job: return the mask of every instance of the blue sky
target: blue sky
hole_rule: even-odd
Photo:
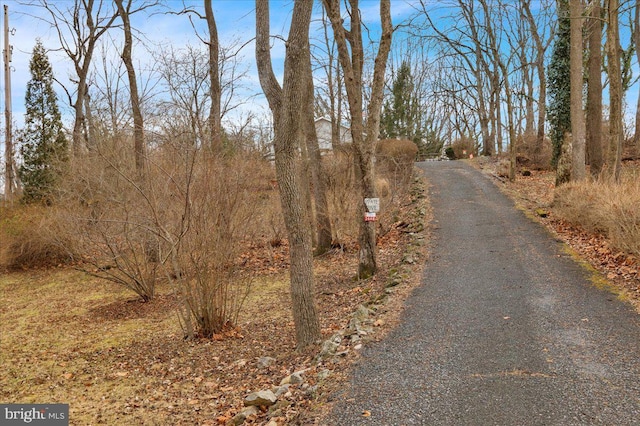
[[[40,37],[46,49],[54,49],[59,46],[57,35],[45,21],[37,20],[36,16],[47,16],[41,7],[26,6],[17,1],[3,1],[9,8],[10,27],[14,30],[9,42],[13,45],[12,101],[14,120],[19,128],[23,122],[24,108],[24,95],[27,82],[30,78],[29,62],[36,39]],[[258,95],[250,101],[253,108],[266,109],[266,103],[261,95],[255,64],[253,39],[255,31],[255,0],[213,0],[213,8],[222,47],[233,43],[244,46],[240,52],[241,67],[247,70],[245,95]],[[202,1],[184,0],[167,0],[165,9],[157,9],[151,14],[144,12],[132,17],[132,26],[143,35],[147,45],[183,47],[188,44],[201,46],[188,16],[162,13],[166,11],[177,11],[186,6],[194,7],[203,14]],[[293,4],[292,0],[276,0],[271,2],[271,33],[286,37]],[[62,53],[51,50],[49,57],[55,76],[68,85],[72,69],[70,61]],[[379,2],[375,0],[364,0],[361,7],[363,19],[374,32],[379,24]],[[273,66],[278,76],[282,71],[285,50],[283,42],[275,40],[272,49]],[[396,21],[405,18],[413,9],[408,1],[394,0],[392,4],[392,13]],[[145,47],[139,45],[134,47],[134,60],[143,68],[152,62],[151,55]],[[65,112],[69,111],[68,102],[61,88],[57,87],[61,109]],[[192,20],[202,36],[207,35],[205,22],[196,18]],[[314,10],[315,29],[320,16],[320,5],[317,1]],[[52,0],[62,9],[72,0]],[[110,32],[117,38],[121,35],[117,28]]]

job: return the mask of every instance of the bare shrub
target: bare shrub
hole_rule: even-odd
[[[577,183],[573,182],[557,188],[554,197],[554,208],[558,215],[569,222],[580,226],[589,231],[603,234],[608,237],[615,248],[640,257],[640,183],[637,176],[627,174],[618,185],[604,180]]]
[[[76,250],[74,243],[61,225],[60,217],[55,207],[36,205],[26,205],[8,209],[3,209],[0,215],[0,239],[2,243],[0,247],[0,266],[11,269],[25,269],[55,266],[73,261]]]
[[[242,271],[237,262],[243,242],[255,237],[258,229],[252,226],[254,215],[264,205],[274,203],[271,195],[265,199],[255,195],[276,192],[262,173],[268,173],[269,166],[250,157],[213,158],[190,142],[178,136],[159,145],[149,153],[144,177],[139,176],[131,159],[118,149],[109,149],[109,143],[104,143],[93,153],[89,153],[82,163],[76,165],[75,178],[66,189],[69,223],[82,247],[85,264],[80,268],[89,274],[127,287],[145,300],[153,298],[158,280],[164,278],[171,284],[182,302],[179,318],[187,337],[210,337],[235,324],[251,280]]]
[[[376,148],[376,170],[378,176],[386,178],[389,182],[391,195],[393,194],[405,191],[413,172],[413,166],[417,156],[418,148],[414,142],[406,139],[386,139],[378,141]]]
[[[87,154],[82,160],[73,164],[73,179],[69,179],[63,188],[62,208],[66,208],[67,227],[74,234],[82,254],[83,263],[77,268],[91,275],[116,283],[131,290],[147,302],[154,297],[159,265],[157,261],[158,245],[156,232],[154,228],[152,203],[147,190],[137,176],[132,160],[124,155],[124,150],[116,148],[118,144],[103,143],[97,150]]]
[[[333,232],[333,242],[339,244],[356,238],[358,234],[358,224],[354,221],[358,205],[360,191],[356,182],[354,163],[354,157],[350,146],[344,146],[322,157],[327,180],[327,194],[330,218]]]
[[[251,277],[243,272],[238,262],[242,241],[248,238],[247,232],[250,223],[254,220],[255,194],[252,187],[254,170],[252,163],[239,157],[227,159],[203,159],[193,174],[189,189],[185,188],[188,221],[179,246],[174,249],[169,257],[172,268],[167,270],[185,305],[180,317],[187,337],[201,336],[209,337],[235,325],[243,302],[250,288]]]
[[[552,147],[549,139],[545,138],[541,146],[537,139],[537,135],[533,133],[518,136],[517,141],[518,152],[517,159],[518,164],[525,167],[536,170],[550,170],[551,166]]]
[[[453,141],[450,146],[453,151],[454,155],[454,159],[458,159],[469,158],[470,154],[477,155],[477,146],[476,142],[472,139],[468,137],[463,137]]]

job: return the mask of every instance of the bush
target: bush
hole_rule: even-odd
[[[73,241],[65,231],[56,208],[36,205],[30,206],[23,206],[12,209],[4,209],[0,214],[0,239],[2,243],[0,247],[0,266],[10,269],[26,269],[56,266],[62,264],[67,264],[73,261],[76,250]]]
[[[410,181],[413,172],[413,168],[418,152],[418,148],[414,142],[406,139],[387,139],[378,141],[376,148],[376,165],[377,173],[389,181],[391,193],[404,192]]]
[[[144,300],[153,299],[158,281],[163,278],[171,284],[181,299],[180,319],[187,337],[203,336],[207,338],[235,324],[250,282],[237,267],[239,255],[244,243],[255,239],[257,231],[253,225],[256,214],[264,214],[263,203],[273,204],[271,193],[277,193],[271,185],[268,163],[245,157],[212,158],[188,143],[177,138],[161,145],[150,151],[144,179],[140,178],[129,156],[104,144],[94,153],[89,153],[83,164],[78,164],[74,174],[76,178],[67,184],[67,201],[69,222],[82,246],[85,263],[82,269],[89,274],[121,285],[133,291]],[[263,200],[261,195],[270,194]]]
[[[517,141],[517,161],[519,165],[536,170],[550,170],[551,166],[552,147],[550,139],[545,138],[541,146],[538,142],[536,134],[531,133],[518,136]]]
[[[450,147],[453,151],[454,155],[454,159],[458,159],[469,158],[470,154],[477,155],[477,146],[474,140],[468,137],[465,137],[454,140]]]
[[[82,162],[74,162],[72,172],[61,188],[60,208],[66,210],[67,227],[73,235],[82,254],[82,263],[77,268],[91,275],[120,285],[133,291],[143,300],[148,301],[154,297],[159,271],[159,242],[153,224],[154,213],[149,208],[152,202],[165,202],[167,206],[172,203],[153,193],[139,181],[132,159],[125,150],[117,148],[128,141],[108,140],[101,144],[98,150],[86,154]],[[149,171],[149,182],[153,180],[153,172]]]
[[[454,149],[450,146],[445,149],[445,154],[449,160],[455,160],[456,158],[455,152]]]

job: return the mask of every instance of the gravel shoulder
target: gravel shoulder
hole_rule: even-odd
[[[591,273],[582,268],[544,228],[528,219],[480,172],[461,162],[429,162],[420,164],[431,186],[430,196],[435,218],[432,224],[433,244],[421,285],[408,300],[398,326],[383,340],[366,346],[352,376],[350,386],[332,396],[334,409],[322,424],[408,425],[412,424],[463,425],[530,425],[637,424],[640,412],[640,319],[631,306],[620,301],[612,294],[593,285]]]

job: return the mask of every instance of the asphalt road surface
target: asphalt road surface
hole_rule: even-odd
[[[333,396],[335,407],[322,424],[341,425],[640,425],[640,318],[629,305],[617,300],[616,296],[591,284],[589,273],[564,252],[561,244],[539,225],[526,218],[484,175],[461,162],[428,162],[419,164],[431,184],[430,195],[434,211],[432,256],[427,265],[422,284],[409,298],[399,326],[382,341],[366,345],[348,388]]]

